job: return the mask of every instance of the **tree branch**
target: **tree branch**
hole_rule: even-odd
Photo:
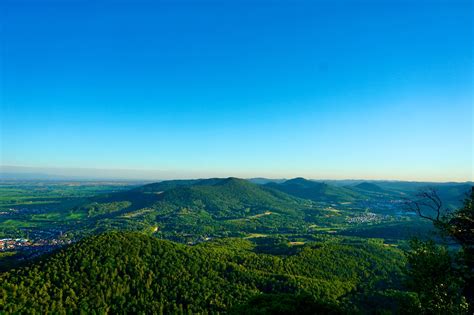
[[[417,199],[415,200],[406,199],[405,204],[406,210],[414,212],[420,217],[429,220],[433,222],[440,222],[440,218],[443,204],[437,192],[434,188],[427,188],[429,189],[423,190],[416,194]],[[435,217],[431,216],[425,213],[423,209],[427,209],[427,208],[435,212]]]

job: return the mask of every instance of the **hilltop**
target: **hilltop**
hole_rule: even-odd
[[[179,180],[168,180],[149,184],[142,186],[136,188],[135,191],[148,192],[162,192],[173,188],[200,185],[212,185],[219,182],[224,179],[218,178],[211,178],[209,179],[201,179]]]
[[[269,183],[264,186],[301,198],[309,199],[314,201],[335,202],[342,202],[353,201],[359,198],[364,198],[361,194],[348,188],[335,186],[320,182],[311,181],[300,177],[288,180],[282,183]]]

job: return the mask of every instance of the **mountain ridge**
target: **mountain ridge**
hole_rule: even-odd
[[[309,199],[313,201],[335,202],[348,202],[361,197],[360,193],[343,187],[339,187],[320,182],[311,181],[301,177],[297,177],[286,181],[282,183],[269,183],[264,186],[266,186],[300,198]]]

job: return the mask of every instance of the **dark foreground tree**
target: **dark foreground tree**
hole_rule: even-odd
[[[229,313],[236,315],[244,314],[249,315],[285,315],[289,314],[310,315],[321,314],[334,315],[345,314],[338,304],[318,301],[308,295],[278,294],[262,294],[251,299],[245,304],[236,307]]]
[[[436,245],[433,241],[424,242],[417,240],[411,241],[411,250],[407,253],[408,263],[409,287],[418,293],[421,306],[425,313],[434,314],[461,314],[472,312],[474,303],[473,298],[474,288],[473,284],[474,262],[473,256],[474,240],[474,186],[470,194],[465,200],[461,208],[452,212],[445,211],[441,200],[434,189],[425,190],[418,194],[416,199],[406,203],[408,209],[417,213],[420,217],[432,221],[435,227],[448,239],[454,242],[449,251],[447,246]]]
[[[468,311],[468,305],[467,300],[463,293],[463,289],[466,284],[462,272],[457,263],[457,257],[452,257],[446,247],[437,245],[432,241],[425,241],[413,240],[410,245],[412,249],[407,253],[408,263],[408,279],[407,283],[409,288],[417,293],[422,313],[427,314],[466,314]]]

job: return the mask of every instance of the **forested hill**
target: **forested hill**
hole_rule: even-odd
[[[362,182],[354,186],[354,188],[359,189],[365,191],[375,192],[380,193],[387,193],[389,192],[383,189],[379,186],[373,183],[366,182]]]
[[[226,312],[253,314],[287,313],[315,314],[320,312],[338,314],[366,310],[367,305],[360,303],[361,299],[373,299],[372,304],[383,301],[378,310],[398,304],[385,303],[395,295],[404,296],[403,292],[386,289],[398,289],[404,258],[398,251],[367,240],[360,240],[355,243],[345,240],[307,244],[280,256],[259,253],[258,247],[249,240],[235,239],[223,239],[190,246],[179,244],[132,232],[113,232],[87,238],[31,265],[0,274],[0,313],[60,313],[67,312],[92,314],[97,313],[127,313],[188,314]]]
[[[166,191],[161,196],[160,201],[177,204],[184,206],[191,205],[197,201],[201,201],[210,212],[215,216],[219,218],[239,218],[245,215],[251,215],[260,214],[262,210],[271,210],[278,212],[295,214],[294,207],[300,204],[304,204],[307,202],[277,191],[267,189],[242,179],[232,178],[229,178],[220,180],[212,185],[198,185],[190,187],[183,187]]]
[[[204,185],[209,186],[218,183],[224,179],[218,178],[211,178],[209,179],[200,179],[178,180],[169,180],[153,183],[138,187],[133,190],[144,192],[162,192],[174,188],[186,186]]]
[[[90,233],[99,232],[115,228],[137,230],[150,230],[159,229],[160,233],[164,233],[169,237],[176,240],[183,240],[183,235],[199,237],[207,235],[221,236],[234,235],[238,233],[251,233],[257,231],[294,231],[301,226],[308,210],[314,215],[318,213],[313,207],[312,202],[288,195],[282,192],[235,178],[225,178],[194,181],[172,181],[147,185],[128,191],[102,195],[90,199],[73,209],[72,214],[88,218],[81,230]]]
[[[303,178],[293,178],[295,179],[288,180],[282,183],[269,183],[264,186],[278,190],[291,195],[301,198],[309,199],[314,201],[337,202],[342,202],[353,201],[359,199],[364,199],[364,195],[360,192],[354,191],[348,188],[335,186],[320,182],[311,181]]]
[[[226,178],[222,179],[214,178],[213,179],[197,180],[187,180],[169,181],[150,184],[125,192],[121,192],[112,194],[99,196],[90,200],[93,201],[103,202],[112,201],[131,201],[130,209],[148,206],[152,206],[158,202],[165,203],[181,204],[187,206],[191,206],[196,203],[202,203],[210,209],[226,209],[233,210],[242,209],[246,207],[263,207],[272,208],[275,204],[292,205],[305,203],[305,201],[288,195],[284,193],[255,184],[242,179],[232,178]]]

